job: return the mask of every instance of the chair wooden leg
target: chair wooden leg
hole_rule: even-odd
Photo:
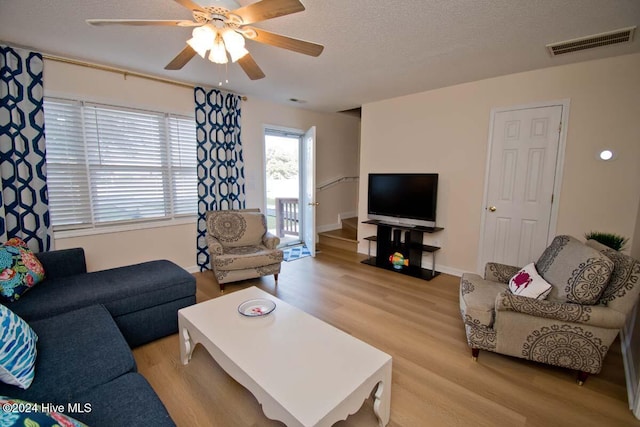
[[[278,283],[278,274],[276,274],[278,273],[274,274],[275,282],[276,287]]]
[[[474,361],[477,361],[479,354],[479,349],[477,348],[472,348],[472,357]]]
[[[582,371],[578,371],[577,381],[577,385],[582,386],[587,379],[589,375],[589,373]]]
[[[223,283],[221,283],[219,284],[220,288],[220,293],[224,293],[225,288],[225,284]]]

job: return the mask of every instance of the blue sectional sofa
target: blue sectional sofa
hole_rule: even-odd
[[[14,302],[4,303],[8,308],[28,322],[38,336],[34,382],[25,390],[0,382],[0,395],[32,402],[60,405],[77,410],[65,413],[92,427],[138,425],[170,426],[174,424],[164,406],[147,381],[137,371],[131,348],[177,332],[177,310],[195,303],[195,280],[192,275],[169,261],[155,261],[97,272],[87,273],[84,251],[80,248],[36,254],[45,268],[46,278]]]

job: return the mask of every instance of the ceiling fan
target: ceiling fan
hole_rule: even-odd
[[[245,38],[269,45],[316,57],[320,55],[324,49],[322,45],[274,33],[248,25],[258,22],[303,11],[306,7],[298,0],[264,0],[242,7],[234,0],[201,0],[209,5],[201,5],[191,0],[173,0],[192,11],[194,20],[97,19],[85,20],[88,24],[100,26],[105,25],[163,26],[193,27],[192,38],[187,41],[186,47],[164,68],[168,70],[180,70],[197,54],[204,58],[209,51],[209,61],[220,64],[228,63],[227,52],[232,62],[237,62],[251,80],[264,79],[265,75],[245,47]]]

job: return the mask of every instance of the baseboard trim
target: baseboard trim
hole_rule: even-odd
[[[436,263],[436,270],[442,273],[448,274],[453,276],[460,277],[466,272],[465,270],[461,270],[459,269],[446,266],[441,266]]]
[[[351,212],[338,213],[338,222],[335,223],[316,226],[316,232],[319,233],[336,230],[341,229],[342,227],[341,220],[349,218],[357,217],[357,211],[349,211]]]
[[[352,211],[348,212],[342,213],[338,215],[339,219],[339,221],[342,221],[344,219],[353,218],[358,216],[358,212],[356,211]]]
[[[184,267],[183,267],[186,271],[192,274],[195,273],[200,272],[200,270],[199,266],[195,265],[196,266]]]
[[[316,227],[317,234],[318,233],[319,233],[340,229],[342,224],[338,223],[333,223],[335,224],[330,224],[319,226]]]

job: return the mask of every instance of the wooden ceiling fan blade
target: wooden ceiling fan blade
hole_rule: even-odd
[[[264,78],[266,76],[249,53],[248,53],[237,61],[237,62],[251,80],[256,80]]]
[[[193,21],[183,20],[156,20],[134,19],[87,19],[86,22],[91,25],[97,26],[116,25],[145,26],[187,26],[202,25]]]
[[[243,27],[243,29],[250,30],[246,32],[246,37],[251,40],[300,53],[316,57],[322,53],[324,46],[322,45],[293,38],[274,33],[253,27]],[[255,33],[255,37],[250,37]]]
[[[257,2],[230,12],[242,18],[243,24],[249,24],[306,10],[304,6],[299,0],[262,0]]]
[[[164,68],[167,70],[180,70],[196,55],[196,51],[187,44],[186,47]]]
[[[196,3],[190,0],[175,0],[176,2],[180,4],[184,7],[192,11],[206,12],[206,11],[203,7]]]

